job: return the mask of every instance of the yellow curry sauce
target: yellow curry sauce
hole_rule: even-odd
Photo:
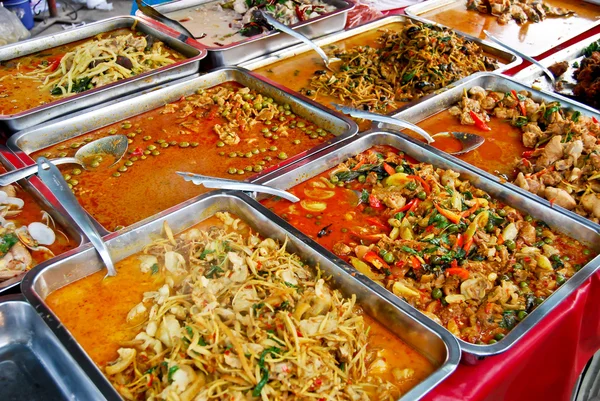
[[[117,276],[105,279],[105,272],[101,270],[52,293],[45,299],[48,305],[97,365],[103,370],[109,362],[117,358],[117,351],[123,343],[131,340],[139,330],[139,326],[127,325],[126,318],[128,313],[143,297],[144,292],[158,290],[165,281],[159,274],[141,273],[138,255],[132,255],[116,264]],[[370,326],[369,345],[372,349],[382,349],[381,353],[388,366],[386,370],[377,370],[374,374],[393,383],[404,393],[431,374],[436,369],[429,361],[398,338],[379,323],[365,314],[366,324]],[[414,372],[412,379],[398,383],[391,372],[393,368],[405,369],[410,367]],[[221,222],[214,216],[193,227],[202,230],[214,226],[223,226]]]
[[[213,176],[242,180],[319,145],[332,138],[332,134],[299,117],[295,116],[288,105],[279,105],[280,111],[271,120],[261,117],[247,121],[239,112],[239,103],[234,103],[232,111],[222,109],[231,105],[228,101],[222,106],[215,104],[197,106],[199,102],[210,94],[227,92],[229,96],[240,90],[247,90],[240,85],[232,82],[209,89],[202,95],[193,95],[162,107],[47,148],[32,154],[33,160],[40,156],[53,157],[74,154],[78,147],[92,140],[114,134],[126,134],[130,141],[128,153],[118,164],[106,170],[87,171],[69,166],[60,168],[67,180],[71,184],[80,203],[99,223],[109,230],[127,226],[205,192],[205,188],[183,180],[175,172],[185,171]],[[220,136],[215,130],[223,130],[227,124],[239,124],[230,131],[240,139],[238,143],[225,132]],[[271,98],[264,98],[263,104],[276,105]],[[251,90],[246,96],[262,96]],[[249,98],[247,103],[257,106]]]
[[[63,99],[67,96],[57,96],[52,94],[50,89],[41,89],[42,79],[20,78],[15,75],[19,73],[25,74],[33,72],[40,66],[47,66],[51,72],[60,67],[60,61],[65,54],[73,51],[78,47],[95,39],[106,38],[113,38],[133,33],[139,36],[145,34],[128,28],[123,28],[94,36],[94,37],[74,42],[48,49],[32,54],[5,61],[0,61],[0,115],[10,115],[19,113],[53,102]],[[166,48],[175,59],[182,59],[185,57],[174,50]]]

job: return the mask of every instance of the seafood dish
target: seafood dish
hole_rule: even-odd
[[[96,37],[60,46],[0,63],[0,115],[11,115],[51,103],[82,92],[109,84],[178,62],[186,58],[182,54],[165,46],[163,42],[141,32],[130,29],[121,29],[94,36]]]
[[[259,74],[288,86],[314,100],[329,107],[332,101],[364,110],[385,114],[411,101],[416,100],[476,72],[496,70],[500,62],[485,53],[479,46],[450,30],[418,22],[390,24],[379,29],[324,47],[328,55],[342,60],[332,65],[333,72],[323,68],[322,61],[310,53],[296,56],[256,70]],[[290,75],[294,75],[294,81],[289,80]],[[369,125],[361,124],[364,130]]]
[[[465,92],[459,104],[448,110],[449,114],[460,121],[460,125],[473,125],[482,131],[493,131],[488,124],[491,120],[515,127],[519,133],[518,139],[526,149],[519,158],[512,155],[513,159],[505,171],[504,177],[521,187],[548,200],[552,203],[573,211],[597,223],[600,219],[600,148],[597,142],[600,132],[600,124],[596,118],[583,115],[578,111],[564,109],[559,102],[539,102],[532,99],[531,94],[526,91],[504,93],[486,90],[476,86]]]
[[[34,266],[66,251],[75,248],[78,244],[65,233],[62,228],[55,223],[52,217],[37,204],[30,194],[23,190],[17,183],[0,187],[0,282],[23,274]],[[0,166],[0,174],[7,171]]]
[[[129,139],[128,151],[120,162],[109,168],[92,171],[64,166],[59,167],[83,208],[108,230],[113,231],[130,225],[205,192],[204,188],[181,180],[176,176],[176,171],[188,171],[213,176],[242,180],[264,171],[333,138],[332,133],[295,114],[288,103],[277,104],[274,99],[235,82],[227,82],[216,86],[199,90],[174,102],[136,116],[37,151],[31,156],[34,160],[41,155],[48,158],[72,156],[78,148],[95,139],[114,134],[125,134]]]
[[[545,223],[493,198],[454,171],[419,162],[390,146],[377,145],[290,189],[301,200],[297,205],[278,198],[264,199],[262,203],[290,223],[357,269],[418,309],[462,340],[475,344],[492,344],[501,340],[522,320],[596,255],[588,246],[554,230]]]
[[[142,252],[128,257],[117,264],[118,275],[102,282],[102,270],[59,289],[47,297],[48,305],[81,344],[125,400],[165,399],[196,400],[219,398],[225,394],[235,399],[260,398],[305,400],[327,397],[343,400],[366,399],[392,400],[416,385],[434,371],[431,363],[363,312],[354,295],[347,297],[331,287],[318,266],[310,266],[286,249],[286,244],[258,235],[243,221],[228,212],[217,212],[215,216],[175,236],[165,222],[165,236],[145,246]]]
[[[168,17],[179,22],[194,35],[196,40],[207,46],[222,46],[234,43],[269,31],[268,27],[261,21],[255,20],[253,13],[257,10],[263,10],[285,25],[293,25],[313,19],[336,10],[336,7],[321,0],[288,0],[282,1],[268,0],[228,0],[201,4],[193,8],[186,8],[166,14]]]
[[[488,13],[496,17],[499,24],[506,24],[508,21],[513,20],[520,24],[531,22],[535,23],[543,20],[548,17],[565,17],[574,13],[566,8],[552,6],[540,0],[528,0],[524,1],[508,0],[467,0],[467,9],[474,10],[485,14]]]

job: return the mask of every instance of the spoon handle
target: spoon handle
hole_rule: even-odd
[[[302,34],[296,31],[281,23],[274,18],[266,12],[261,10],[261,13],[265,20],[276,29],[293,37],[301,41],[311,47],[314,51],[318,53],[323,60],[327,66],[329,62],[329,58],[323,50],[311,40]]]
[[[37,158],[38,175],[69,214],[89,239],[98,252],[108,271],[107,276],[115,276],[116,272],[109,250],[91,221],[89,217],[80,205],[68,186],[60,172],[49,160],[44,157]]]
[[[38,165],[33,165],[10,171],[0,175],[0,186],[5,186],[13,183],[37,173],[38,171]],[[76,158],[68,157],[63,158],[59,158],[51,160],[50,163],[57,165],[60,164],[65,164],[69,163],[80,164],[80,163]]]
[[[426,131],[416,125],[406,121],[391,117],[359,110],[353,108],[333,103],[331,104],[338,110],[351,116],[389,124],[409,129],[417,133],[426,139],[429,144],[435,141]]]
[[[191,181],[197,185],[201,184],[207,188],[236,190],[257,192],[275,195],[295,203],[299,201],[300,199],[294,195],[286,191],[263,185],[252,184],[231,180],[218,178],[197,174],[182,172],[177,172],[177,174],[183,177],[187,181]]]
[[[555,78],[549,69],[533,58],[517,50],[513,47],[509,46],[491,34],[486,30],[483,31],[488,38],[490,40],[496,44],[514,53],[522,58],[527,61],[541,68],[551,81],[554,87],[555,85]]]

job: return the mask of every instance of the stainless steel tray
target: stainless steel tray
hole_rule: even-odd
[[[422,15],[431,11],[442,8],[451,6],[458,2],[466,4],[466,0],[428,0],[408,7],[403,11],[408,15],[424,22],[437,24],[436,22],[428,19]],[[579,35],[596,26],[600,25],[600,19],[596,18],[596,20],[587,24],[576,24],[577,28],[573,30],[563,37],[559,37],[557,42],[550,43],[546,46],[535,46],[535,53],[529,54],[525,51],[525,53],[532,57],[535,57],[553,48],[560,43],[565,42]],[[526,33],[528,26],[526,25],[522,25],[520,33],[524,31]],[[483,29],[491,30],[488,25],[481,27],[481,33],[483,36]],[[518,45],[514,44],[515,48],[519,49]],[[496,18],[490,15],[489,18]],[[595,6],[587,6],[591,8]]]
[[[461,99],[463,91],[475,86],[480,86],[486,89],[504,92],[508,92],[512,89],[518,91],[525,90],[531,92],[533,100],[549,102],[559,101],[563,107],[573,110],[577,110],[586,115],[593,116],[600,120],[600,114],[597,110],[558,94],[544,91],[537,91],[509,77],[488,73],[478,73],[457,82],[452,88],[438,95],[425,97],[410,107],[403,107],[389,115],[415,123],[422,121],[454,105]],[[556,205],[551,205],[550,202],[511,183],[502,184],[527,197],[532,198],[567,215],[583,224],[590,225],[596,230],[600,232],[600,225],[593,223],[589,220],[573,212]],[[490,179],[500,183],[500,178],[478,168],[480,174]],[[378,125],[383,128],[394,128],[384,125]]]
[[[208,69],[228,65],[236,65],[252,59],[290,46],[300,42],[291,36],[274,31],[270,32],[248,38],[244,40],[222,46],[212,46],[201,44],[209,50],[206,59],[202,61],[202,67]],[[347,14],[355,5],[349,0],[323,0],[327,3],[335,6],[337,10],[313,19],[289,26],[293,29],[312,39],[335,32],[343,30],[346,24]],[[158,11],[164,14],[216,2],[221,0],[178,0],[155,6]],[[138,10],[136,15],[145,19],[149,18]]]
[[[570,82],[576,82],[572,77],[572,73],[577,69],[571,66],[576,61],[580,63],[584,57],[583,54],[584,49],[594,42],[600,41],[600,34],[596,34],[555,53],[539,61],[544,67],[548,67],[558,62],[567,61],[569,64],[569,69],[562,75],[568,77]],[[534,65],[530,66],[520,71],[514,75],[514,79],[538,90],[542,90],[553,93],[552,85],[540,68]]]
[[[0,61],[4,61],[34,53],[58,46],[85,39],[101,33],[121,28],[132,28],[152,36],[162,41],[169,47],[183,54],[187,59],[139,75],[97,88],[12,115],[0,115],[0,130],[8,134],[32,127],[48,120],[107,101],[120,97],[126,94],[139,91],[161,83],[187,76],[199,71],[200,67],[200,60],[206,56],[206,50],[198,45],[195,41],[189,40],[185,43],[177,39],[177,35],[171,30],[167,30],[156,25],[131,16],[120,16],[93,23],[68,31],[29,40],[0,48]]]
[[[47,401],[72,400],[103,400],[104,398],[58,340],[33,307],[19,294],[0,298],[0,376],[3,400],[43,400]]]
[[[483,175],[481,171],[462,161],[432,147],[424,145],[416,140],[385,131],[369,131],[343,143],[341,147],[327,151],[289,167],[276,176],[266,177],[259,182],[282,189],[288,189],[333,167],[353,156],[377,145],[389,145],[401,150],[418,161],[429,163],[436,167],[455,170],[479,188],[488,192],[492,197],[544,221],[557,230],[594,247],[596,252],[600,252],[600,234],[588,226],[583,225],[577,220],[569,216],[559,213],[529,197],[523,197],[511,187],[504,186]],[[600,267],[600,256],[598,256],[578,272],[511,331],[498,343],[490,345],[477,345],[459,340],[463,355],[463,361],[467,363],[475,363],[484,357],[499,354],[509,349],[534,327],[555,307],[575,290]],[[348,269],[353,269],[348,264],[321,246],[316,243],[313,247],[333,262]],[[392,294],[394,304],[405,309],[409,306],[416,314],[422,314],[399,298]],[[421,319],[429,319],[422,315]]]
[[[318,45],[322,47],[371,31],[379,29],[386,25],[394,23],[416,22],[418,19],[403,15],[393,15],[384,17],[352,29],[328,35],[313,41]],[[250,70],[254,70],[295,56],[312,50],[308,45],[301,44],[240,64],[240,66]],[[490,42],[484,41],[480,39],[457,31],[458,35],[476,43],[487,53],[497,58],[508,61],[508,63],[499,67],[495,72],[502,72],[520,64],[523,59],[501,48]],[[439,24],[432,24],[440,26]]]
[[[256,74],[237,67],[224,67],[202,76],[147,93],[143,96],[135,97],[90,112],[86,112],[47,123],[35,128],[15,134],[8,140],[8,146],[26,165],[33,165],[34,161],[29,154],[41,149],[113,123],[159,107],[193,93],[198,89],[212,87],[225,82],[234,81],[270,97],[278,102],[290,104],[292,112],[333,133],[336,137],[312,149],[291,157],[280,164],[280,168],[335,144],[340,141],[356,133],[358,129],[354,122],[341,114],[333,112],[308,99],[296,96],[286,88],[268,83]],[[36,176],[29,180],[38,188],[47,189]],[[278,168],[274,166],[257,175],[249,178],[253,180]],[[109,232],[97,223],[103,236]],[[52,204],[59,208],[58,203]]]
[[[24,179],[17,182],[20,187],[32,197],[35,202],[53,218],[56,224],[60,226],[61,230],[67,234],[71,238],[79,245],[88,240],[76,226],[74,222],[62,208],[58,209],[48,201],[47,194],[45,194],[29,183],[27,180]],[[0,144],[0,163],[7,171],[11,171],[18,167],[22,167],[23,163],[5,147]],[[25,273],[4,281],[0,281],[0,293],[4,292],[14,287],[19,285]]]
[[[421,322],[418,315],[404,305],[391,305],[391,295],[372,282],[345,265],[337,265],[314,250],[311,241],[244,194],[219,191],[207,194],[193,201],[189,201],[158,215],[156,219],[130,228],[113,236],[107,243],[114,259],[118,261],[141,250],[147,243],[160,236],[163,231],[163,221],[167,221],[174,233],[180,232],[221,211],[228,211],[243,219],[261,235],[283,241],[288,236],[288,250],[297,254],[311,265],[319,265],[326,275],[331,277],[331,283],[346,296],[356,294],[358,303],[371,316],[432,362],[437,369],[434,373],[403,396],[402,400],[418,400],[455,370],[460,358],[460,351],[457,340],[430,321]],[[103,265],[94,249],[87,245],[81,248],[81,252],[67,256],[57,262],[36,268],[26,276],[22,286],[25,297],[37,310],[80,365],[107,398],[117,398],[116,392],[101,372],[78,344],[45,302],[45,298],[55,290],[102,269]]]

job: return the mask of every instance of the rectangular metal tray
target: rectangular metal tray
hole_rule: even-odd
[[[251,181],[263,175],[322,150],[356,133],[358,128],[354,122],[348,118],[325,108],[309,99],[298,97],[284,87],[268,83],[256,74],[237,67],[223,67],[200,77],[164,87],[164,88],[146,93],[142,96],[135,97],[89,112],[84,112],[72,117],[68,116],[16,134],[9,139],[8,146],[26,165],[33,165],[34,161],[29,154],[41,149],[113,123],[159,107],[193,93],[198,89],[212,87],[225,82],[234,81],[270,97],[278,102],[290,104],[292,112],[331,132],[336,137],[314,148],[289,158],[284,162],[250,178]],[[36,176],[30,181],[38,188],[48,189]],[[110,233],[96,222],[101,231],[101,236]],[[58,203],[52,204],[59,208]]]
[[[47,194],[43,193],[37,188],[30,184],[28,180],[24,179],[17,182],[20,187],[31,196],[36,203],[51,216],[55,223],[60,226],[61,230],[71,238],[79,245],[83,244],[87,239],[83,233],[78,229],[75,223],[61,206],[59,210],[47,200]],[[8,172],[24,165],[21,161],[5,147],[0,144],[0,165],[4,167]],[[0,281],[0,294],[14,287],[19,285],[26,272],[20,275],[4,281]]]
[[[0,298],[0,376],[3,400],[42,400],[46,401],[73,400],[100,400],[105,399],[77,364],[31,305],[20,295],[12,295]]]
[[[475,86],[480,86],[486,89],[509,93],[511,89],[518,91],[525,90],[531,92],[533,100],[549,102],[559,101],[563,107],[573,110],[577,110],[586,115],[593,116],[600,120],[600,112],[590,107],[555,93],[534,90],[510,77],[488,73],[478,73],[455,83],[453,87],[443,93],[423,98],[410,107],[403,107],[394,112],[390,113],[390,116],[399,118],[416,124],[456,104],[462,97],[463,91]],[[556,205],[551,205],[550,202],[511,183],[503,183],[523,196],[535,199],[539,202],[555,209],[586,225],[591,225],[595,230],[600,231],[600,225],[593,223],[589,220],[573,212]],[[493,181],[500,182],[500,178],[478,168],[480,174]],[[374,125],[387,129],[394,128],[384,124]]]
[[[548,67],[558,62],[566,61],[569,62],[569,68],[562,76],[566,75],[574,82],[570,75],[577,69],[572,67],[573,62],[577,61],[580,62],[583,57],[583,53],[584,49],[594,42],[600,41],[600,34],[596,34],[555,53],[541,60],[540,63],[546,67]],[[553,93],[552,86],[540,68],[532,64],[528,67],[518,72],[513,78],[529,86],[530,86]]]
[[[593,247],[596,252],[600,252],[600,234],[594,230],[569,216],[559,213],[529,197],[523,197],[511,187],[507,187],[482,175],[479,170],[464,162],[434,148],[423,144],[414,139],[400,136],[390,132],[372,130],[347,141],[340,147],[319,154],[287,168],[274,177],[267,177],[259,182],[282,189],[288,189],[315,176],[376,145],[390,145],[404,152],[418,161],[432,164],[437,168],[451,169],[461,174],[462,178],[466,178],[479,188],[488,192],[492,197],[544,221],[554,228]],[[535,326],[557,305],[575,290],[600,267],[600,255],[579,271],[552,295],[522,321],[499,342],[491,345],[475,345],[459,339],[459,343],[463,352],[463,361],[472,364],[485,357],[499,354],[509,349]],[[316,243],[314,248],[337,264],[351,270],[352,268],[331,252]],[[393,294],[394,305],[413,308]],[[422,313],[413,309],[417,314]]]
[[[200,70],[200,60],[206,56],[206,50],[198,45],[196,41],[189,40],[185,43],[178,40],[176,33],[135,17],[127,16],[120,16],[89,24],[72,30],[33,39],[0,48],[0,61],[8,60],[88,38],[98,34],[121,28],[133,28],[161,40],[166,45],[187,57],[185,60],[97,88],[18,113],[10,115],[0,115],[0,130],[7,134],[23,130],[60,116],[120,97],[129,93],[136,92],[155,85],[196,73]]]
[[[219,47],[200,44],[208,49],[208,54],[206,59],[202,61],[202,67],[208,69],[228,65],[236,65],[254,58],[268,54],[299,43],[297,39],[285,34],[274,31],[248,38],[244,40]],[[312,39],[335,32],[343,30],[346,24],[347,14],[355,5],[349,0],[323,0],[327,3],[336,6],[337,10],[313,19],[289,26],[293,29]],[[215,0],[177,0],[155,6],[156,10],[164,14],[215,2]],[[145,19],[149,18],[138,10],[136,15]]]
[[[436,9],[452,5],[454,3],[460,2],[466,4],[466,0],[428,0],[408,7],[404,10],[407,15],[415,18],[421,21],[441,25],[422,16],[421,15]],[[546,46],[542,46],[536,47],[535,53],[531,54],[527,54],[531,57],[536,57],[553,48],[560,43],[565,42],[599,25],[600,25],[600,19],[596,18],[596,21],[589,24],[578,24],[580,25],[566,36],[559,38],[558,42],[551,43]],[[527,25],[522,25],[521,31],[527,30]],[[481,33],[483,36],[483,29],[491,29],[485,26],[482,29]],[[519,50],[518,46],[513,46]],[[496,18],[490,15],[489,17]]]
[[[186,202],[161,214],[154,220],[139,224],[113,236],[107,243],[114,260],[118,261],[142,250],[145,244],[161,236],[165,220],[176,234],[187,229],[220,211],[228,211],[240,217],[262,236],[276,239],[282,242],[288,237],[288,251],[295,253],[312,266],[318,264],[325,274],[331,277],[330,283],[346,296],[356,295],[358,304],[362,306],[367,313],[432,362],[437,369],[434,373],[403,396],[402,400],[417,400],[454,371],[460,359],[459,343],[447,332],[441,330],[431,321],[421,322],[412,311],[404,305],[396,306],[390,302],[391,295],[360,275],[355,275],[353,270],[344,265],[337,265],[314,250],[310,240],[285,223],[248,196],[241,193],[218,191],[201,196],[195,200]],[[25,279],[22,286],[24,295],[54,332],[79,364],[107,398],[117,398],[116,392],[105,377],[54,314],[45,302],[45,298],[54,291],[104,268],[95,249],[87,245],[78,253],[70,255],[57,262],[36,268]]]
[[[344,31],[325,36],[314,41],[318,46],[322,47],[371,31],[379,29],[386,25],[394,23],[404,23],[408,21],[416,21],[417,19],[404,15],[393,15],[378,19],[363,25]],[[295,56],[312,50],[308,45],[300,44],[268,55],[257,58],[239,65],[250,70],[255,70],[266,66]],[[508,61],[508,63],[502,66],[494,72],[501,72],[514,67],[520,64],[523,59],[499,47],[494,44],[457,31],[458,35],[476,43],[487,53],[497,58]]]

